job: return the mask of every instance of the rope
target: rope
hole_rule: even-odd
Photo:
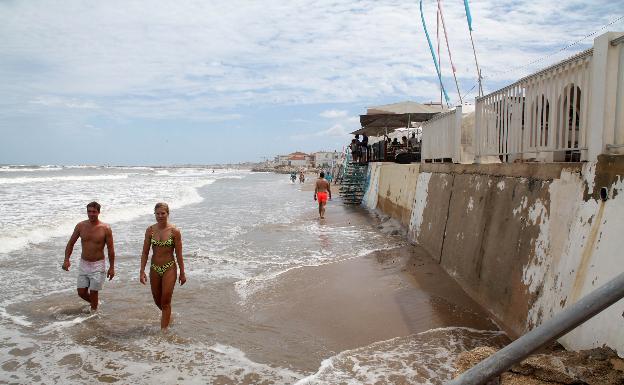
[[[433,47],[430,37],[427,30],[423,12],[422,4],[422,0],[420,0],[420,10],[421,18],[423,26],[428,43],[432,56],[436,70],[440,83],[441,87],[447,103],[447,105],[450,105],[450,100],[443,85],[440,71],[438,63]]]
[[[463,102],[456,75],[456,68],[454,65],[452,58],[447,32],[445,25],[442,8],[441,0],[437,0],[439,13],[441,20],[446,43],[449,56],[449,59],[451,66],[457,90],[459,96],[460,104],[463,104]]]
[[[481,71],[479,67],[474,41],[472,33],[473,28],[472,27],[472,18],[469,5],[468,0],[464,0],[465,11],[468,25],[469,29],[469,33],[473,51],[476,66],[478,83],[479,85],[479,96],[483,96],[482,78]]]
[[[436,13],[436,34],[437,54],[440,73],[443,71],[442,66],[440,50],[440,14],[438,10]],[[443,98],[442,83],[440,83],[440,106],[444,105],[443,104]]]

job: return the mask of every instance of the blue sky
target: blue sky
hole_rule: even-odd
[[[349,139],[348,133],[360,127],[358,117],[369,106],[409,100],[424,102],[439,100],[439,88],[420,20],[418,1],[353,1],[319,0],[261,1],[12,1],[0,1],[0,164],[111,164],[140,165],[203,164],[252,161],[298,150],[307,152],[340,149]],[[489,92],[590,46],[594,37],[605,31],[624,31],[623,19],[566,50],[538,60],[624,16],[624,1],[520,1],[472,0],[471,5],[476,48],[485,79],[484,89]],[[452,52],[462,90],[469,90],[477,81],[462,0],[442,1]],[[441,62],[445,85],[454,103],[458,101],[444,45]],[[436,1],[423,1],[427,27],[435,40]],[[467,100],[474,102],[475,88]]]

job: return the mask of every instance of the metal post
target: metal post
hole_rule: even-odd
[[[586,296],[560,313],[497,352],[465,372],[459,377],[447,383],[447,385],[480,385],[504,372],[540,348],[564,335],[624,297],[624,272]]]

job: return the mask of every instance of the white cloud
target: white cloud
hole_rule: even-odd
[[[345,141],[350,135],[351,130],[339,123],[337,123],[330,127],[329,128],[311,133],[301,133],[289,136],[293,140],[304,140],[317,137],[330,137],[339,138]]]
[[[17,100],[9,107],[0,106],[0,114],[20,103],[62,108],[97,109],[115,116],[130,118],[185,118],[197,120],[212,119],[223,114],[215,111],[257,105],[363,102],[392,99],[434,100],[438,98],[437,82],[429,50],[419,20],[418,2],[387,0],[338,1],[332,0],[268,0],[256,3],[242,0],[166,2],[130,1],[82,2],[71,0],[51,2],[33,0],[26,2],[0,2],[0,34],[2,38],[0,72],[0,100]],[[562,53],[519,71],[506,72],[552,52],[597,29],[621,13],[624,1],[569,1],[564,4],[544,0],[498,1],[471,1],[476,48],[485,78],[486,89],[494,88],[571,54],[591,44],[591,38]],[[473,55],[466,24],[463,4],[446,2],[444,10],[454,60],[462,89],[470,88],[476,79]],[[448,92],[456,99],[447,54],[442,46],[441,63]],[[429,0],[424,3],[429,32],[435,34],[435,1]],[[333,119],[346,118],[346,111],[326,110],[320,116]],[[612,26],[611,30],[624,29],[623,21]],[[39,95],[65,95],[61,97],[43,97]]]
[[[73,98],[66,98],[55,96],[40,96],[29,102],[32,104],[36,104],[41,105],[48,107],[59,107],[75,109],[95,109],[99,108],[98,105],[90,101],[84,101]]]
[[[344,110],[327,110],[320,113],[321,118],[322,117],[331,119],[342,118],[346,117],[348,115],[348,111]]]
[[[321,132],[317,135],[321,136],[328,135],[328,136],[341,137],[349,135],[349,131],[342,125],[340,124],[336,124],[331,127]]]

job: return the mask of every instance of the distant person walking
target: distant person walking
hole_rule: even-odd
[[[321,171],[318,178],[315,183],[314,200],[318,201],[319,209],[319,215],[321,219],[324,219],[325,213],[325,208],[327,203],[328,197],[331,201],[331,192],[330,183],[324,178],[325,174],[323,171]]]
[[[114,266],[115,256],[114,245],[111,227],[109,225],[99,221],[99,217],[101,206],[96,202],[92,202],[87,205],[87,213],[88,219],[77,224],[67,244],[65,251],[65,258],[62,268],[68,272],[71,265],[70,259],[76,240],[81,239],[82,252],[78,270],[79,274],[77,280],[77,294],[84,300],[90,303],[90,307],[92,311],[97,310],[99,299],[99,291],[101,291],[105,279],[105,265],[104,246],[106,246],[109,260],[109,267],[106,277],[112,280],[115,274]]]
[[[173,292],[178,275],[178,265],[180,270],[179,281],[182,286],[186,281],[185,271],[182,253],[182,238],[180,230],[168,221],[169,217],[169,208],[167,204],[162,202],[155,205],[154,212],[157,223],[148,227],[145,232],[143,248],[141,257],[140,282],[145,285],[147,281],[145,270],[147,263],[150,245],[152,249],[152,255],[149,279],[154,302],[162,312],[161,317],[161,329],[165,329],[169,326],[171,318],[171,302]],[[174,259],[174,251],[177,262]]]
[[[300,171],[299,175],[299,179],[300,183],[304,183],[305,181],[305,175],[303,171]]]

